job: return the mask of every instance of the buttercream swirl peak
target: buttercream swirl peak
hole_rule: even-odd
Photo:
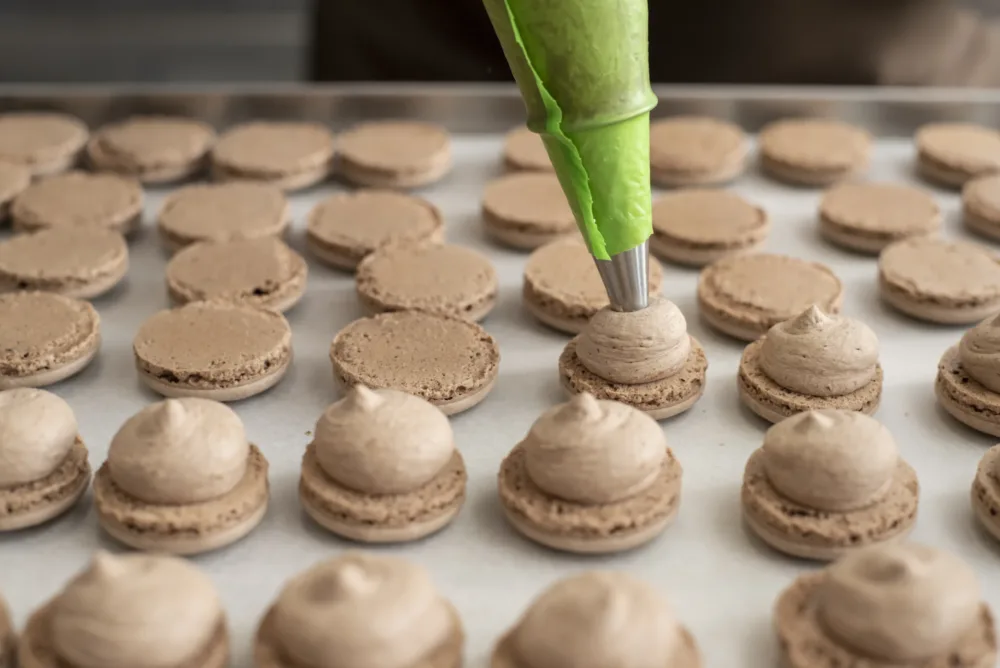
[[[627,666],[631,668],[662,668],[669,666],[680,644],[680,628],[667,602],[650,586],[623,573],[605,572],[587,572],[557,582],[538,597],[521,618],[510,636],[511,650],[524,668],[606,668],[610,666]]]
[[[662,298],[656,298],[643,310],[632,312],[621,312],[605,307],[593,316],[577,340],[576,352],[582,364],[593,373],[611,382],[627,384],[637,384],[657,381],[674,375],[683,369],[691,350],[691,345],[684,316],[675,304]]]
[[[378,393],[361,384],[357,384],[347,392],[346,399],[350,406],[358,410],[366,412],[373,412],[381,406],[384,400]]]
[[[947,655],[978,620],[981,604],[981,592],[974,571],[960,559],[948,553],[917,544],[903,543],[868,548],[847,555],[829,567],[818,594],[818,611],[820,620],[833,637],[866,655],[884,661],[909,664]]]
[[[88,568],[72,580],[54,601],[51,622],[51,639],[57,654],[75,668],[173,668],[184,665],[205,648],[213,636],[222,617],[221,605],[211,581],[187,561],[173,557],[143,554],[114,555],[98,553]]]
[[[761,343],[759,361],[762,371],[776,383],[789,390],[810,396],[825,397],[840,396],[859,390],[873,380],[877,372],[879,346],[876,334],[864,323],[847,317],[826,315],[814,305],[792,319],[774,325],[768,332]]]
[[[454,632],[452,613],[447,603],[439,596],[428,575],[422,568],[398,558],[354,552],[348,552],[337,558],[321,562],[288,582],[277,599],[273,612],[278,643],[294,664],[312,668],[411,668],[417,665]]]
[[[962,336],[959,346],[959,360],[964,371],[970,376],[991,391],[1000,393],[1000,315],[990,317],[969,330]]]
[[[109,471],[115,484],[130,495],[152,504],[175,505],[193,504],[220,497],[233,489],[246,473],[250,450],[243,424],[238,415],[226,405],[212,400],[196,398],[181,398],[162,401],[147,406],[124,423],[112,440],[108,456]]]
[[[390,494],[411,492],[432,480],[451,460],[455,449],[452,429],[447,417],[437,408],[422,398],[392,389],[370,389],[357,386],[345,398],[328,407],[316,424],[313,443],[319,465],[332,480],[345,487],[365,494]]]
[[[618,402],[588,398],[581,395],[568,403],[550,409],[538,418],[521,444],[525,454],[525,464],[529,478],[540,488],[549,494],[569,501],[586,504],[600,504],[611,503],[634,496],[650,486],[659,474],[667,453],[667,442],[662,430],[655,420],[637,409]]]
[[[875,419],[857,412],[831,409],[804,412],[783,420],[767,430],[762,448],[764,469],[770,484],[783,496],[806,507],[831,512],[841,512],[865,507],[882,498],[892,484],[899,458],[897,446],[889,431]]]
[[[53,393],[33,388],[18,388],[0,391],[0,488],[30,483],[41,479],[52,473],[67,456],[77,437],[78,425],[72,409],[65,401]]]
[[[571,422],[580,421],[598,421],[604,417],[604,412],[598,400],[590,393],[584,392],[574,396],[570,401],[564,404],[557,414],[558,419]]]

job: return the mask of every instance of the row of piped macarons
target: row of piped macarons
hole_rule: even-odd
[[[816,655],[835,656],[842,665],[877,664],[991,666],[996,662],[997,642],[992,612],[985,602],[975,573],[956,556],[922,545],[903,543],[862,550],[841,559],[821,571],[801,576],[779,595],[772,614],[782,665],[792,668],[817,668]],[[62,665],[71,668],[182,666],[220,668],[229,664],[231,647],[226,614],[210,579],[188,561],[165,555],[132,554],[117,556],[101,551],[51,599],[32,612],[19,639],[0,603],[0,661],[17,659],[22,668]],[[258,668],[390,666],[396,668],[435,666],[455,668],[463,663],[465,629],[456,607],[440,592],[424,568],[396,557],[358,552],[347,552],[316,564],[288,580],[260,620],[253,638],[253,665]],[[588,570],[555,582],[538,595],[510,628],[494,642],[490,668],[599,668],[605,666],[699,668],[705,663],[699,644],[661,593],[652,586],[625,573]]]
[[[529,539],[559,551],[614,554],[652,541],[670,525],[680,510],[683,470],[657,421],[636,408],[583,393],[544,412],[501,463],[496,484],[499,501],[510,526]],[[107,459],[93,477],[94,506],[102,529],[121,543],[142,550],[192,555],[224,547],[248,535],[264,517],[270,496],[267,459],[248,439],[239,416],[225,404],[205,399],[183,398],[151,403],[126,421],[112,439]],[[772,425],[745,467],[741,501],[747,525],[769,546],[798,557],[828,560],[865,546],[898,540],[910,532],[917,519],[919,485],[915,471],[901,458],[893,436],[881,423],[859,411],[828,409],[802,412]],[[356,386],[322,413],[302,460],[298,494],[304,511],[319,525],[341,537],[362,543],[400,543],[424,538],[450,525],[465,503],[467,473],[448,418],[428,401],[399,391]],[[0,528],[9,531],[43,523],[69,510],[91,485],[91,468],[71,407],[56,395],[35,388],[0,391],[0,448],[7,463],[0,486],[9,503]],[[985,529],[1000,539],[1000,448],[987,451],[973,480],[972,504]]]

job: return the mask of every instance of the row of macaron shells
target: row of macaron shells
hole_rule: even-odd
[[[868,415],[878,406],[882,386],[876,335],[861,323],[842,316],[827,316],[814,306],[794,319],[775,326],[762,340],[747,347],[738,376],[740,395],[751,409],[772,422],[761,450],[750,458],[745,472],[743,502],[750,525],[772,546],[798,556],[829,559],[843,551],[904,536],[916,520],[919,487],[913,470],[900,460],[892,435]],[[579,552],[618,552],[653,540],[678,512],[683,471],[647,403],[601,400],[571,385],[572,400],[546,411],[503,462],[498,475],[498,493],[510,523],[528,538],[557,549]],[[262,520],[268,501],[267,460],[248,440],[236,412],[215,401],[192,397],[152,403],[127,421],[112,440],[107,461],[94,480],[95,502],[102,525],[110,535],[133,547],[189,554],[215,549],[242,538]],[[370,389],[358,383],[321,415],[303,459],[299,493],[304,508],[317,522],[336,534],[363,542],[402,542],[433,534],[455,519],[465,499],[466,471],[443,407],[397,389]],[[2,491],[9,501],[3,528],[9,531],[44,522],[68,510],[90,485],[90,467],[71,407],[53,393],[23,388],[0,393],[8,468]],[[683,318],[670,302],[659,302],[664,328],[682,322],[672,348],[660,350],[655,369],[582,341],[582,359],[622,384],[684,364],[692,349],[677,345],[683,335]],[[996,388],[996,354],[984,349],[996,342],[996,323],[991,319],[968,331],[952,356],[967,382],[951,384],[967,394],[976,377]],[[973,502],[986,528],[1000,539],[1000,475],[1000,445],[987,453],[975,479]],[[943,369],[938,381],[940,398],[950,412],[975,427],[983,411],[955,400]],[[213,441],[211,462],[205,460],[200,436]]]
[[[993,666],[998,655],[992,610],[984,603],[975,573],[957,557],[921,545],[905,543],[858,551],[820,571],[801,576],[779,595],[773,613],[782,665],[792,668],[814,668],[818,665],[920,665]],[[0,662],[17,659],[21,668],[85,668],[182,666],[220,668],[228,665],[231,651],[225,611],[210,579],[189,562],[165,555],[135,554],[116,556],[103,552],[30,616],[20,639],[0,601]],[[425,569],[397,557],[349,551],[315,565],[288,580],[260,620],[252,645],[255,668],[361,666],[458,668],[464,662],[464,625],[454,605],[438,590]],[[490,668],[596,668],[609,665],[699,668],[705,663],[698,643],[656,588],[621,572],[586,571],[555,582],[536,597],[510,629],[495,641]]]

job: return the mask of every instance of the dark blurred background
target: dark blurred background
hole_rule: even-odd
[[[504,67],[497,73],[493,56],[470,56],[465,64],[451,69],[431,64],[425,70],[369,65],[417,24],[404,14],[420,15],[436,4],[443,19],[431,18],[428,23],[452,22],[450,29],[458,48],[481,40],[485,19],[482,15],[475,31],[466,32],[467,17],[482,12],[479,0],[327,0],[327,28],[317,24],[313,0],[0,0],[0,82],[149,82],[292,81],[312,78],[341,80],[379,78],[494,79],[508,76]],[[792,61],[810,62],[811,55],[778,46],[767,58],[758,53],[781,41],[762,29],[746,29],[764,14],[794,14],[802,7],[816,7],[815,14],[839,12],[838,6],[964,5],[994,17],[1000,16],[1000,0],[745,0],[706,2],[651,0],[651,18],[666,26],[674,12],[704,29],[688,31],[692,43],[712,52],[739,49],[728,61],[699,69],[699,62],[707,59],[671,34],[663,38],[661,61],[678,64],[675,70],[665,66],[654,80],[741,80],[770,83],[907,83],[908,74],[883,77],[880,71],[906,69],[913,53],[941,48],[954,50],[974,40],[959,34],[941,39],[954,45],[922,47],[935,41],[935,35],[918,34],[903,41],[914,42],[888,65],[868,56],[860,65],[847,63],[856,47],[851,38],[868,19],[842,26],[843,35],[830,35],[832,46],[817,47],[827,62],[818,62],[811,70]],[[414,54],[425,54],[424,43],[447,51],[447,41],[429,32],[414,34],[409,47],[399,47],[400,61],[413,61]],[[823,43],[817,25],[785,25],[782,29],[801,51],[802,44]],[[335,47],[317,57],[309,48],[315,35]],[[967,56],[1000,63],[1000,52]],[[893,29],[882,27],[876,41],[889,41]],[[887,26],[897,25],[891,9],[881,13]],[[366,61],[358,66],[343,64],[352,57]],[[925,22],[946,27],[947,22],[934,19]],[[684,48],[684,60],[670,48]],[[820,26],[832,23],[825,18],[816,20]],[[460,9],[451,16],[447,8]]]

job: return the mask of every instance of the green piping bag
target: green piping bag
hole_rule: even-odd
[[[529,129],[540,134],[591,254],[600,261],[642,245],[652,233],[649,161],[649,112],[656,104],[648,73],[648,11],[646,0],[483,0],[526,105]]]

